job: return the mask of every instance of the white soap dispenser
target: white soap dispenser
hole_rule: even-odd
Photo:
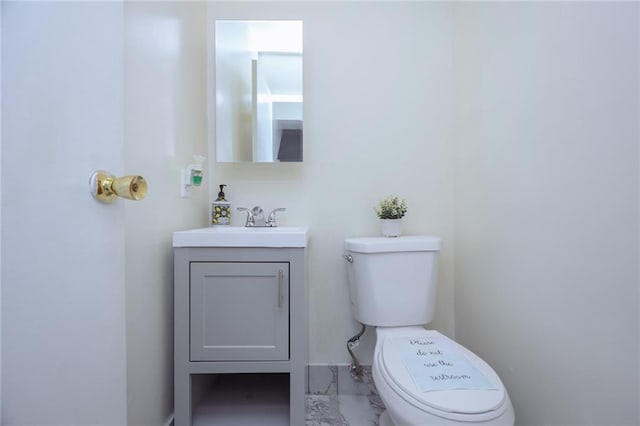
[[[218,198],[212,203],[211,222],[211,226],[224,225],[230,225],[231,221],[231,203],[225,199],[224,187],[228,185],[225,184],[219,185],[220,190],[218,194]]]

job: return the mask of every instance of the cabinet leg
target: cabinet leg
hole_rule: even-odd
[[[306,420],[306,380],[304,368],[299,371],[290,371],[290,426],[304,425]]]
[[[176,375],[174,378],[175,383],[174,384],[174,426],[191,426],[192,422],[191,415],[191,374],[186,374]]]

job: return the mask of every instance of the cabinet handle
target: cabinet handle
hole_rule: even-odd
[[[284,295],[283,287],[284,281],[284,274],[282,270],[278,270],[278,308],[282,308],[282,306]]]

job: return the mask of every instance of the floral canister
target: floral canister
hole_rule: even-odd
[[[220,225],[230,225],[231,221],[231,203],[226,200],[224,190],[225,184],[219,185],[220,191],[218,194],[218,198],[212,203],[211,218],[211,226]]]

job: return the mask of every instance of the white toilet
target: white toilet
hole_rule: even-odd
[[[377,338],[372,369],[373,378],[378,392],[387,409],[380,418],[380,426],[468,425],[473,424],[514,425],[514,413],[507,391],[498,376],[488,364],[470,351],[438,332],[424,329],[422,325],[431,322],[434,316],[437,258],[440,247],[440,238],[421,236],[404,236],[396,238],[350,238],[345,240],[350,295],[353,316],[360,323],[376,327]]]

